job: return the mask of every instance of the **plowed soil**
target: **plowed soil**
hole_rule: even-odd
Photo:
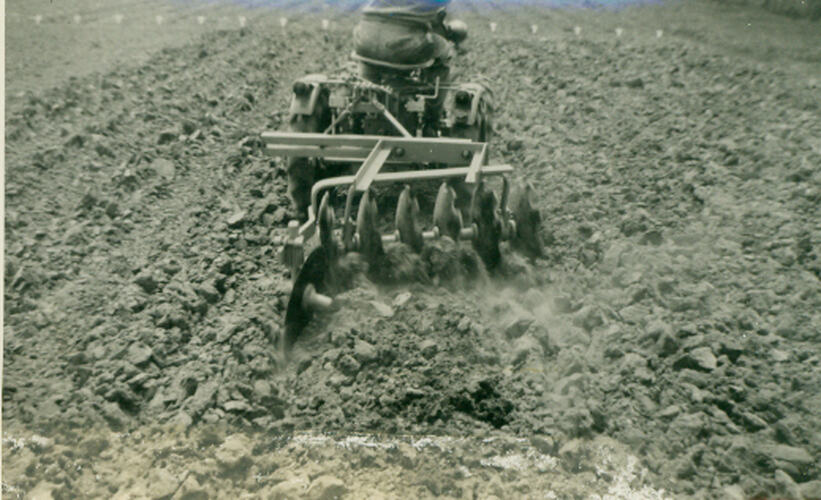
[[[288,358],[278,350],[290,282],[272,238],[283,235],[290,215],[283,165],[263,154],[258,133],[284,127],[292,81],[305,73],[344,71],[355,17],[339,13],[163,4],[165,30],[156,20],[156,5],[126,6],[145,23],[111,29],[113,11],[89,4],[82,23],[43,21],[34,32],[29,10],[7,18],[3,419],[3,497],[220,498],[243,495],[263,498],[410,497],[501,498],[821,498],[821,80],[820,25],[712,3],[668,4],[615,10],[472,6],[455,9],[472,30],[454,65],[460,79],[484,78],[495,90],[496,111],[492,161],[510,163],[537,190],[548,256],[533,262],[508,254],[512,275],[384,288],[364,281],[339,296],[340,310],[315,318]],[[93,55],[53,70],[71,36]]]

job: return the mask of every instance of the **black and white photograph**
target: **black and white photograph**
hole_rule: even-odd
[[[270,499],[821,500],[821,0],[5,0],[4,17],[2,428],[2,499]]]

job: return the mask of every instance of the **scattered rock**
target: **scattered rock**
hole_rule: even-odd
[[[390,318],[394,315],[394,311],[392,307],[388,305],[378,301],[372,301],[370,302],[376,310],[379,315],[386,318]]]
[[[232,336],[243,329],[244,325],[243,321],[238,317],[231,315],[227,315],[222,318],[222,325],[216,336],[216,341],[219,343],[227,342]]]
[[[813,480],[800,484],[799,486],[802,497],[809,500],[814,500],[821,499],[821,480]]]
[[[348,493],[348,488],[345,487],[344,482],[337,478],[329,475],[322,475],[314,480],[309,487],[307,494],[307,498],[314,500],[336,500],[341,498]]]
[[[554,308],[557,312],[561,314],[565,314],[573,312],[579,309],[582,306],[577,306],[570,297],[563,296],[559,296],[554,298],[553,303]]]
[[[338,329],[334,329],[329,332],[329,340],[332,345],[337,347],[341,347],[345,345],[349,345],[351,338],[351,334],[346,330]]]
[[[196,473],[188,473],[184,481],[178,490],[180,500],[207,500],[210,498],[206,489],[202,487],[202,486],[198,480]]]
[[[111,201],[105,204],[105,212],[108,217],[112,219],[116,218],[120,215],[120,211],[119,204],[115,202]]]
[[[47,452],[52,450],[54,446],[54,440],[50,438],[38,435],[35,435],[30,438],[29,442],[32,449],[38,453],[42,453]]]
[[[566,396],[573,394],[583,394],[589,384],[589,376],[584,373],[574,373],[574,374],[564,377],[557,381],[554,387],[554,391],[559,394]]]
[[[115,158],[116,156],[114,152],[107,146],[103,144],[99,143],[95,145],[95,151],[99,156],[107,158]]]
[[[652,230],[645,233],[641,238],[639,243],[643,245],[660,246],[664,240],[661,232],[656,230]]]
[[[673,404],[667,407],[659,412],[658,412],[657,416],[661,418],[674,418],[681,413],[681,406]]]
[[[692,350],[689,354],[695,361],[698,368],[705,371],[711,371],[717,369],[717,360],[711,349],[708,347],[700,347]]]
[[[573,324],[583,329],[589,333],[593,330],[604,325],[605,322],[602,313],[598,307],[590,306],[584,306],[573,316]]]
[[[431,359],[437,354],[439,349],[438,345],[433,339],[427,339],[422,341],[419,345],[419,351],[425,359]]]
[[[198,285],[194,287],[195,292],[200,296],[204,298],[209,304],[214,304],[219,301],[220,295],[215,286],[213,281],[208,281]]]
[[[77,366],[86,364],[89,360],[88,359],[88,355],[84,352],[80,352],[74,353],[68,357],[68,361],[73,365]]]
[[[798,485],[789,474],[780,469],[777,469],[774,474],[774,478],[780,489],[785,493],[788,498],[802,498],[802,493]]]
[[[60,486],[44,480],[41,481],[33,488],[28,492],[27,498],[39,500],[51,500],[55,498],[55,494],[59,487]]]
[[[778,362],[784,362],[790,360],[790,354],[782,350],[776,349],[771,349],[770,354],[773,361]]]
[[[170,425],[181,431],[188,429],[194,422],[192,417],[188,413],[184,411],[179,411],[169,422]]]
[[[128,417],[118,404],[114,402],[106,402],[101,406],[100,411],[101,415],[112,429],[119,430],[123,428],[128,419]]]
[[[231,215],[226,221],[228,227],[235,229],[241,227],[245,221],[247,213],[245,210],[238,210]]]
[[[253,387],[255,399],[259,401],[264,402],[270,399],[274,394],[273,388],[270,382],[266,380],[255,380]]]
[[[138,367],[143,368],[150,362],[153,354],[152,349],[139,342],[134,342],[129,347],[126,356],[126,360]]]
[[[307,495],[307,490],[310,485],[309,481],[305,478],[301,476],[289,478],[275,485],[270,491],[270,495],[264,495],[270,498],[282,499],[299,498],[305,498]]]
[[[800,466],[808,466],[815,462],[814,461],[811,455],[806,450],[802,448],[778,444],[780,445],[774,445],[770,450],[770,455],[776,460],[791,463]]]
[[[144,270],[140,272],[134,280],[134,283],[138,285],[143,291],[149,294],[154,293],[157,289],[159,285],[152,272],[148,270]]]
[[[94,194],[90,192],[86,192],[78,205],[78,209],[83,210],[89,210],[98,204],[99,200]]]
[[[631,79],[624,82],[624,85],[629,88],[642,88],[644,87],[644,83],[642,78],[638,77]]]
[[[623,255],[627,253],[630,249],[629,243],[621,240],[616,241],[612,242],[604,252],[599,267],[600,270],[605,273],[610,274],[614,273],[619,267]]]
[[[393,307],[400,308],[407,304],[412,298],[414,296],[409,292],[403,292],[396,296],[393,302]]]
[[[547,455],[551,455],[555,452],[555,448],[556,444],[552,437],[548,436],[532,436],[530,439],[530,444],[540,453]]]
[[[221,446],[217,449],[214,455],[219,466],[225,475],[234,477],[245,476],[249,468],[252,463],[251,452],[253,448],[253,443],[246,435],[237,433],[228,436]]]
[[[755,432],[767,428],[768,425],[767,422],[755,414],[754,413],[743,411],[745,412],[740,412],[741,418],[744,426],[748,431]]]
[[[517,151],[521,150],[524,146],[524,141],[520,139],[512,139],[514,140],[509,140],[506,145],[508,151],[514,152]]]
[[[70,224],[63,235],[63,240],[66,245],[78,247],[86,246],[88,242],[88,236],[86,223],[76,222],[71,224]],[[79,252],[84,252],[81,250],[76,250]]]
[[[218,388],[218,382],[210,380],[203,383],[199,384],[194,394],[187,402],[186,406],[192,416],[197,417],[203,413],[214,404]]]
[[[735,363],[738,359],[744,352],[743,348],[736,342],[732,340],[728,339],[721,340],[721,347],[718,353],[720,355],[726,355],[730,362]]]
[[[146,493],[150,498],[158,500],[163,499],[170,499],[172,495],[176,492],[181,480],[165,468],[157,468],[150,471],[146,481],[147,489]]]
[[[83,148],[88,139],[85,135],[81,134],[77,134],[72,136],[69,140],[66,141],[65,145],[68,147]]]
[[[511,322],[505,329],[505,336],[508,340],[512,340],[517,338],[523,335],[530,327],[534,322],[534,320],[530,318],[521,318]]]
[[[179,135],[176,131],[171,130],[167,131],[164,131],[159,134],[157,142],[158,145],[165,145],[175,141],[179,139]]]
[[[84,441],[80,444],[80,448],[82,452],[90,457],[95,457],[99,455],[105,450],[109,448],[110,444],[108,440],[102,437],[94,437],[88,439]]]
[[[378,357],[378,353],[375,347],[371,344],[363,340],[357,339],[354,344],[354,356],[358,362],[364,365],[365,364],[375,361]]]
[[[242,413],[251,412],[252,408],[246,401],[240,400],[233,400],[225,403],[222,406],[225,411],[231,413]]]
[[[679,348],[679,341],[668,331],[663,331],[660,335],[656,343],[657,352],[658,352],[660,356],[665,357],[671,356],[677,352]]]
[[[659,339],[666,334],[672,335],[672,329],[668,322],[653,320],[646,327],[646,333],[643,338],[648,340],[651,342],[658,342]],[[646,291],[646,288],[642,287],[642,291]]]
[[[514,354],[513,357],[513,366],[518,366],[523,364],[530,358],[540,361],[544,356],[544,351],[542,345],[531,335],[527,334],[522,336],[515,340],[513,347]]]
[[[707,372],[715,370],[717,367],[717,360],[709,347],[698,347],[678,358],[673,366],[675,369],[679,370],[687,368],[688,369],[699,370]]]
[[[190,135],[194,133],[197,129],[197,124],[190,120],[184,120],[180,123],[182,134],[186,135]]]
[[[337,362],[337,368],[344,374],[348,376],[353,376],[360,371],[361,367],[360,363],[352,356],[348,354],[344,354],[346,355],[341,356]]]
[[[748,497],[745,494],[743,489],[740,485],[736,484],[735,485],[725,486],[722,491],[723,491],[723,496],[728,500],[747,500]]]
[[[151,163],[151,168],[161,177],[167,180],[173,180],[176,174],[176,170],[175,166],[173,162],[167,159],[162,158],[158,158]]]
[[[562,464],[567,471],[575,473],[581,472],[588,466],[584,465],[589,462],[590,456],[589,449],[587,449],[582,439],[572,439],[561,446],[558,454],[562,461]]]

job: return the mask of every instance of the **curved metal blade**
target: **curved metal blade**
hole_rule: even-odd
[[[362,253],[369,265],[376,265],[384,254],[381,236],[377,229],[377,208],[375,200],[371,200],[371,193],[368,189],[361,198],[357,216],[357,230],[359,242],[359,251]]]
[[[353,237],[355,230],[354,223],[352,217],[352,207],[355,190],[355,184],[351,184],[346,196],[343,225],[343,247],[344,251],[349,252],[354,251]]]
[[[339,251],[339,246],[337,242],[333,231],[335,219],[333,210],[330,206],[329,198],[329,194],[327,191],[323,196],[318,210],[317,221],[319,232],[320,245],[324,249],[331,260],[335,259],[338,255]]]
[[[446,182],[454,191],[455,195],[454,205],[460,213],[462,218],[462,225],[468,225],[472,223],[471,201],[475,185],[470,185],[461,179],[452,179]]]
[[[398,230],[400,241],[410,246],[415,253],[420,253],[423,247],[424,239],[417,223],[417,219],[419,212],[419,207],[417,199],[412,195],[410,186],[406,185],[399,197],[396,215],[396,226]]]
[[[286,351],[291,348],[309,322],[313,315],[314,310],[305,303],[306,291],[310,288],[321,291],[325,289],[325,277],[330,266],[325,250],[321,246],[316,248],[310,253],[299,271],[289,298],[285,319],[285,347]]]
[[[339,255],[339,247],[333,234],[334,218],[333,211],[329,204],[329,194],[325,193],[319,207],[317,221],[319,232],[320,245],[310,253],[298,272],[288,302],[285,319],[285,345],[286,351],[290,349],[312,317],[315,310],[326,309],[330,307],[333,299],[323,294],[329,287],[329,283],[335,274],[334,268]]]
[[[495,193],[485,190],[484,182],[480,181],[476,185],[471,202],[471,209],[473,221],[477,229],[477,233],[473,241],[474,248],[482,259],[489,272],[498,267],[501,261],[501,253],[499,247],[502,234],[502,224],[497,212],[498,202]]]
[[[437,195],[434,207],[434,213],[433,218],[434,222],[434,226],[438,228],[440,235],[448,236],[457,242],[462,226],[462,217],[455,204],[456,199],[456,195],[455,191],[447,182],[443,182],[440,186]]]
[[[499,209],[499,214],[502,227],[502,240],[509,240],[514,237],[515,227],[515,223],[511,220],[511,216],[508,208],[508,204],[510,193],[510,182],[506,176],[502,178],[503,182],[502,192]]]
[[[510,184],[508,179],[506,176],[502,178],[503,186],[501,198],[499,206],[499,211],[502,217],[506,217],[508,205],[509,196],[510,192]]]
[[[516,223],[516,232],[511,243],[517,249],[533,258],[544,257],[544,243],[541,234],[541,216],[539,211],[533,206],[532,199],[534,191],[530,183],[526,183],[524,187],[518,186],[513,190],[511,207],[513,219]]]

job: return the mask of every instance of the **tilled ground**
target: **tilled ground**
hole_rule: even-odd
[[[617,12],[465,11],[472,35],[455,64],[461,77],[482,75],[496,88],[494,159],[510,163],[537,189],[549,256],[521,267],[519,276],[384,289],[365,284],[338,297],[345,307],[312,323],[289,361],[277,352],[289,283],[271,238],[282,233],[289,216],[284,170],[261,152],[258,132],[283,125],[292,79],[309,72],[342,70],[353,20],[341,16],[325,34],[317,30],[319,17],[295,14],[284,32],[274,17],[259,13],[248,29],[216,30],[180,47],[164,49],[140,66],[129,65],[7,98],[3,422],[4,494],[47,493],[57,496],[222,497],[244,491],[263,497],[358,495],[535,496],[748,496],[821,497],[821,353],[817,339],[821,326],[821,123],[819,45],[807,41],[799,56],[773,41],[741,56],[737,46],[699,44],[700,30],[670,18],[700,18],[681,5]],[[758,17],[800,35],[806,23]],[[572,26],[588,18],[597,32],[576,36]],[[661,22],[665,35],[636,28],[642,22]],[[615,25],[634,29],[620,38],[611,34]],[[500,28],[493,34],[484,27],[492,19]]]

